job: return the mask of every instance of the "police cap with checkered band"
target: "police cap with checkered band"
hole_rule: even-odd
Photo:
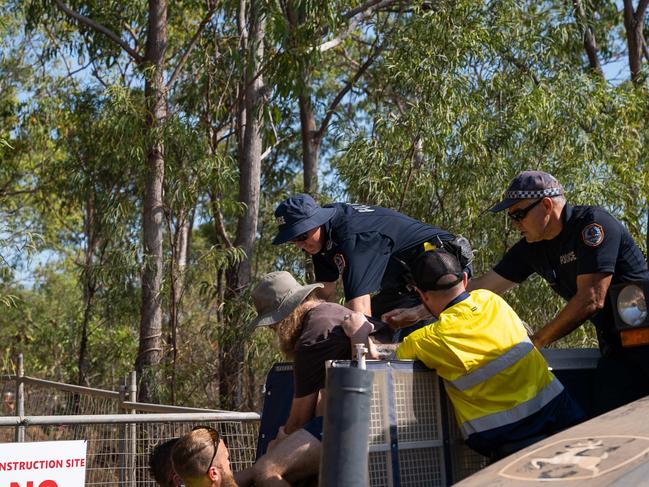
[[[551,175],[545,172],[539,171],[523,171],[513,179],[504,195],[504,199],[490,208],[488,210],[495,213],[507,209],[522,200],[529,199],[535,199],[547,197],[552,197],[564,194],[564,190],[561,184]]]

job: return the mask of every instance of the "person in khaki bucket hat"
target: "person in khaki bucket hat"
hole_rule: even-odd
[[[277,334],[282,352],[294,361],[294,395],[289,416],[284,426],[280,427],[276,439],[269,444],[268,452],[257,461],[254,466],[237,474],[236,478],[240,486],[254,485],[259,486],[276,485],[272,482],[283,480],[292,483],[318,474],[323,422],[325,371],[325,360],[349,360],[352,356],[352,347],[358,342],[370,347],[368,335],[374,328],[361,313],[355,312],[336,303],[327,302],[319,298],[315,291],[323,287],[321,283],[300,285],[289,272],[279,271],[264,275],[251,293],[257,316],[250,324],[256,326],[271,326]]]
[[[258,315],[250,324],[254,326],[270,326],[283,320],[315,290],[324,286],[318,283],[302,286],[297,282],[291,274],[285,271],[278,271],[264,275],[259,283],[253,290],[251,294]]]

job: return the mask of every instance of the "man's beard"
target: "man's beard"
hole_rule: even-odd
[[[238,486],[231,473],[223,471],[222,473],[222,477],[220,487],[238,487]]]

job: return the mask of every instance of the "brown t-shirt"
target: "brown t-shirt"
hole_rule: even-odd
[[[325,360],[351,360],[351,348],[350,341],[342,327],[344,316],[350,313],[349,309],[334,303],[322,303],[308,312],[305,317],[301,334],[295,346],[294,379],[295,397],[303,397],[316,392],[325,386]]]

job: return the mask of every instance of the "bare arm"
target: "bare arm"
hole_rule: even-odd
[[[302,397],[293,397],[290,413],[285,425],[280,430],[287,435],[301,428],[314,417],[314,413],[318,396],[318,392]]]
[[[612,278],[612,274],[597,273],[577,275],[577,292],[555,318],[538,331],[532,338],[534,345],[541,348],[572,332],[596,312],[604,306],[607,292]]]
[[[373,342],[369,339],[369,335],[374,329],[373,325],[369,322],[363,314],[358,312],[352,312],[345,316],[342,327],[345,333],[350,339],[352,352],[352,357],[355,355],[355,344],[362,344],[366,346],[370,358],[378,358],[378,354],[374,346]]]
[[[345,306],[350,309],[362,313],[363,315],[370,316],[372,315],[371,310],[371,299],[369,293],[346,301]]]
[[[467,291],[472,291],[478,289],[486,289],[498,294],[501,294],[507,291],[517,284],[505,278],[492,270],[478,278],[475,278],[469,281],[467,285]]]
[[[432,318],[432,315],[428,311],[423,304],[422,304],[409,308],[396,308],[383,314],[380,319],[387,323],[392,328],[397,329],[409,326],[419,321]]]
[[[335,281],[333,282],[322,282],[324,287],[317,290],[317,296],[322,299],[330,302],[335,299],[336,283]]]

